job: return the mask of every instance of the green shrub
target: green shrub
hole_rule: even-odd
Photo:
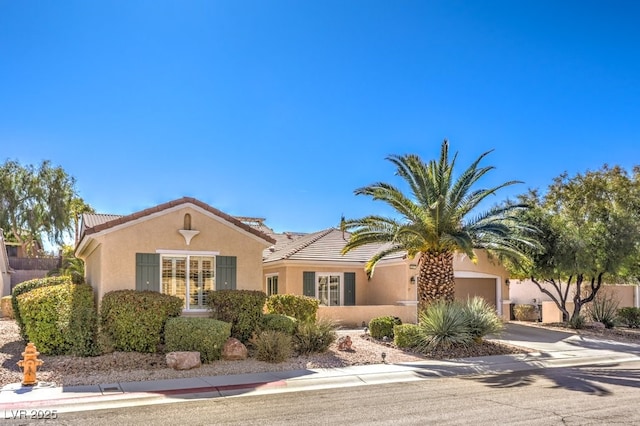
[[[568,324],[569,327],[575,329],[583,329],[585,325],[586,321],[585,317],[581,314],[577,314],[577,315],[572,316]]]
[[[14,319],[16,317],[14,316],[13,303],[12,296],[5,296],[1,298],[0,303],[0,309],[2,316],[10,319]]]
[[[27,281],[17,284],[12,291],[12,307],[16,322],[20,329],[20,333],[23,340],[27,341],[28,339],[22,318],[20,312],[18,304],[18,296],[34,289],[44,287],[63,284],[72,284],[70,277],[47,277],[45,278],[40,278]]]
[[[291,335],[296,332],[298,321],[293,317],[277,314],[265,314],[262,319],[262,330],[265,331],[270,330],[283,332],[287,334]]]
[[[463,306],[457,302],[436,301],[428,306],[428,308],[420,313],[419,318],[419,326],[422,337],[418,347],[422,351],[426,351],[443,349],[447,349],[453,346],[467,346],[473,343],[473,337],[468,322],[468,317]]]
[[[315,322],[320,300],[311,297],[289,294],[277,294],[268,297],[266,303],[266,312],[270,314],[277,314],[291,316],[302,322]]]
[[[67,284],[40,287],[17,296],[19,308],[27,337],[38,349],[42,354],[55,355],[68,354],[80,356],[88,356],[97,354],[96,340],[97,318],[92,287],[88,285]]]
[[[624,307],[618,310],[618,317],[625,326],[632,328],[640,328],[640,308],[632,307]]]
[[[394,343],[397,347],[404,348],[413,348],[418,346],[421,340],[421,334],[420,327],[415,324],[400,324],[394,326]]]
[[[333,342],[337,339],[336,326],[331,320],[321,319],[316,322],[302,322],[298,324],[298,328],[293,337],[294,349],[300,354],[308,354],[312,353],[325,352]]]
[[[503,330],[504,326],[494,307],[489,304],[482,298],[477,296],[467,300],[467,304],[464,307],[467,318],[467,323],[472,337],[477,341],[481,341],[484,336],[493,333],[497,333]]]
[[[183,302],[180,298],[151,291],[119,290],[106,293],[101,301],[100,316],[102,332],[106,334],[114,349],[119,351],[132,352],[130,351],[149,353],[157,352],[159,343],[161,343],[165,324],[168,318],[178,316],[182,310]]]
[[[617,314],[619,303],[613,296],[601,293],[598,293],[592,301],[587,310],[589,316],[592,320],[604,324],[606,328],[610,329],[614,327],[617,319]]]
[[[291,356],[292,348],[292,335],[280,331],[270,330],[265,330],[260,333],[252,342],[256,350],[256,358],[259,360],[274,363],[279,363],[284,361]]]
[[[200,352],[201,362],[208,363],[221,358],[222,350],[225,343],[230,336],[231,332],[231,324],[213,319],[209,318],[185,317],[176,317],[167,319],[165,327],[165,352],[180,351],[196,351]]]
[[[522,304],[516,304],[513,310],[515,319],[519,321],[537,321],[538,317],[537,312],[534,305]]]
[[[401,318],[390,316],[383,316],[381,317],[373,318],[369,323],[369,331],[372,337],[380,339],[386,336],[391,339],[394,337],[394,326],[402,324]]]
[[[265,293],[261,291],[243,290],[218,290],[218,291],[207,291],[207,306],[211,313],[212,318],[232,324],[231,333],[232,336],[243,342],[248,342],[254,332],[258,331],[261,324],[266,297]]]

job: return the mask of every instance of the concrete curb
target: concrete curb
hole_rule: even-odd
[[[611,365],[640,360],[639,355],[584,349],[564,352],[538,352],[526,354],[506,355],[443,361],[428,360],[398,364],[377,364],[330,369],[316,369],[223,376],[219,376],[140,382],[127,382],[88,386],[62,387],[38,386],[27,388],[20,385],[8,385],[0,390],[0,409],[6,413],[21,410],[55,410],[57,413],[165,403],[189,400],[234,397],[315,390],[339,387],[351,387],[442,378],[443,377],[498,374],[552,368],[593,365]]]

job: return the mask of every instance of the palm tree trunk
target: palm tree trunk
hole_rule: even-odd
[[[418,278],[418,306],[420,311],[424,310],[430,303],[439,300],[453,301],[455,286],[453,263],[453,252],[423,252],[419,261],[420,267]]]

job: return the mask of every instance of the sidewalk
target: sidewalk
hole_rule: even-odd
[[[67,412],[163,403],[204,398],[219,398],[313,390],[337,387],[349,387],[421,380],[455,376],[507,373],[540,369],[575,366],[616,364],[633,361],[640,361],[640,345],[606,341],[581,337],[569,333],[534,330],[530,327],[520,325],[510,328],[500,341],[541,350],[526,354],[494,356],[445,361],[433,360],[395,364],[379,364],[327,369],[307,369],[303,370],[137,382],[125,382],[86,386],[54,387],[42,382],[33,387],[24,387],[19,384],[5,386],[0,391],[0,410],[15,415],[19,410]]]

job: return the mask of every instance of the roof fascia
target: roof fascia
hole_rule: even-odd
[[[141,217],[134,219],[94,233],[88,234],[93,238],[104,235],[139,224],[145,221],[160,217],[175,211],[189,207],[214,220],[226,226],[234,229],[245,236],[249,237],[267,247],[273,244],[272,243],[237,226],[233,223],[228,221],[221,217],[189,201]],[[83,240],[88,236],[86,234],[83,238]],[[79,246],[82,245],[82,240]]]

